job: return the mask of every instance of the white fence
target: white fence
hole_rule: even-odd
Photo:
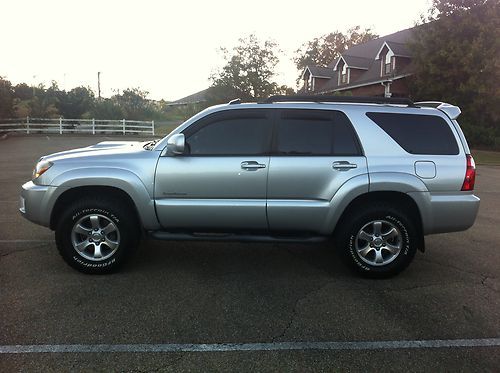
[[[32,118],[28,117],[24,119],[19,118],[15,119],[0,119],[0,132],[23,132],[28,134],[33,133],[56,133],[60,134],[67,133],[116,134],[142,134],[155,135],[155,125],[154,121],[114,120],[82,119],[73,119],[57,118],[53,119],[45,118]]]

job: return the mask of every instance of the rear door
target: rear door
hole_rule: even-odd
[[[367,174],[367,163],[352,125],[343,112],[330,110],[285,109],[277,111],[273,148],[269,170],[267,212],[270,229],[274,231],[302,231],[319,232],[330,209],[330,201],[341,186],[350,179],[363,174]]]
[[[155,184],[155,196],[157,213],[162,226],[167,229],[174,228],[194,230],[267,230],[266,205],[266,190],[269,167],[269,157],[272,129],[270,114],[268,110],[235,109],[209,115],[184,130],[186,141],[186,149],[183,155],[161,157],[158,163]]]

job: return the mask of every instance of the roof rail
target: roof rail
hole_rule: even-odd
[[[319,95],[317,96],[309,95],[311,96],[297,95],[290,96],[280,95],[276,95],[268,98],[261,102],[262,103],[289,102],[315,102],[320,103],[325,102],[348,103],[362,103],[385,104],[406,105],[410,107],[415,107],[413,101],[408,98],[398,98],[376,97],[354,96],[323,96]]]
[[[239,98],[235,98],[237,99],[230,100],[228,104],[230,105],[239,104],[241,103],[241,99]]]

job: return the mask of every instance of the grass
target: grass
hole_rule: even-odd
[[[472,150],[472,154],[476,163],[476,164],[491,165],[500,165],[500,152],[493,151],[477,150]]]

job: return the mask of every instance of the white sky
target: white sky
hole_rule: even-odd
[[[425,13],[430,6],[430,0],[400,0],[288,1],[274,0],[233,1],[218,0],[196,1],[183,0],[169,1],[140,0],[134,1],[92,0],[0,0],[0,36],[0,75],[14,83],[48,84],[55,79],[61,88],[68,90],[76,86],[88,85],[97,93],[97,72],[101,71],[101,89],[103,96],[111,96],[116,89],[137,87],[150,92],[150,98],[174,100],[206,88],[209,84],[208,78],[211,72],[222,66],[223,61],[218,50],[221,45],[230,48],[237,44],[238,38],[254,33],[261,39],[273,38],[281,47],[278,82],[294,86],[297,73],[291,59],[294,51],[304,42],[338,29],[343,31],[352,26],[370,27],[381,36],[413,26],[420,14]]]

